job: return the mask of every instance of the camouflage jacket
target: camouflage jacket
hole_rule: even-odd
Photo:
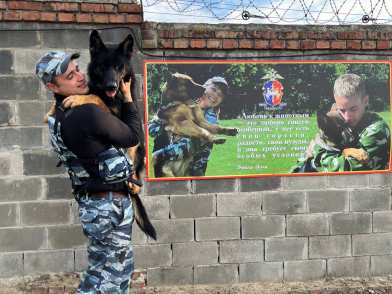
[[[208,161],[213,145],[213,144],[196,139],[192,139],[181,137],[171,136],[170,141],[165,145],[163,147],[158,138],[165,132],[161,121],[157,118],[154,118],[149,124],[148,128],[150,136],[156,138],[154,141],[154,147],[153,151],[155,156],[159,156],[161,160],[165,161],[168,160],[180,160],[189,152],[193,152],[194,158],[193,163],[189,172],[189,176],[203,176],[206,170]],[[204,118],[211,124],[218,124],[218,118],[216,113],[212,108],[204,109]]]
[[[388,169],[390,148],[390,129],[386,123],[378,114],[367,112],[358,127],[354,130],[358,137],[356,145],[352,148],[362,148],[369,154],[369,160],[365,163],[361,162],[356,159],[351,157],[345,158],[342,154],[342,150],[328,150],[319,144],[313,146],[311,158],[303,158],[298,161],[297,165],[292,168],[290,172],[329,172],[350,171],[373,170],[381,170]]]

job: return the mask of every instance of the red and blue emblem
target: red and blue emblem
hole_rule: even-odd
[[[282,83],[278,80],[274,79],[275,80],[270,80],[266,81],[263,85],[263,94],[265,102],[269,107],[275,107],[280,105],[282,101],[283,91],[283,87]]]

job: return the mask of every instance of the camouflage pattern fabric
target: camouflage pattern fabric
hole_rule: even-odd
[[[84,233],[89,240],[87,251],[88,255],[88,269],[83,274],[80,285],[76,292],[78,294],[95,294],[99,293],[106,294],[125,294],[129,293],[129,282],[133,268],[133,254],[131,242],[133,215],[132,203],[129,197],[117,198],[113,198],[111,192],[108,192],[108,196],[104,198],[93,198],[94,195],[81,197],[78,202],[80,219]]]
[[[362,148],[369,154],[369,161],[365,163],[359,161],[353,157],[345,158],[340,151],[327,150],[319,144],[315,144],[312,151],[313,157],[308,159],[305,158],[299,159],[297,165],[292,168],[290,172],[326,172],[349,171],[374,170],[381,170],[388,169],[389,162],[390,142],[390,129],[384,120],[378,114],[367,112],[364,116],[356,131],[358,135],[358,142],[354,148]]]
[[[189,176],[204,176],[206,171],[207,165],[213,145],[213,144],[196,139],[180,138],[168,145],[155,151],[154,153],[159,159],[166,160],[181,160],[187,152],[194,152],[194,159],[189,172]],[[149,134],[153,137],[158,137],[160,133],[165,131],[160,120],[156,118],[149,123]],[[216,112],[212,108],[204,109],[204,118],[211,124],[217,124],[218,120]],[[158,142],[154,142],[155,145]]]

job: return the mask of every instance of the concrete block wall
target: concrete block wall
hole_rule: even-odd
[[[142,194],[143,199],[158,233],[158,241],[150,240],[134,225],[133,238],[136,268],[147,272],[147,285],[155,285],[273,281],[305,281],[330,277],[388,275],[392,273],[392,235],[391,180],[390,174],[362,174],[358,175],[295,177],[283,177],[157,182],[146,182]],[[0,42],[0,253],[0,278],[50,272],[82,271],[86,265],[86,242],[79,225],[77,206],[72,197],[67,177],[62,169],[55,167],[57,160],[49,150],[47,130],[41,119],[52,99],[33,74],[35,60],[49,49],[79,50],[82,54],[80,61],[83,69],[88,62],[88,27],[80,25],[61,25],[65,30],[50,31],[57,25],[34,24],[34,30],[19,30],[30,26],[25,24],[1,23]],[[213,51],[205,49],[193,52],[199,55],[237,57],[252,53],[260,56],[272,54],[269,50],[226,51],[221,47]],[[142,59],[147,58],[142,52],[136,52],[134,58],[139,93],[143,93]],[[106,38],[115,42],[122,39],[127,30],[118,29],[105,32]],[[162,48],[148,48],[155,40],[143,49],[147,53],[162,54]],[[146,36],[145,27],[134,26],[137,35]],[[155,37],[164,34],[157,30]],[[227,31],[236,29],[227,25]],[[179,53],[174,47],[170,52]],[[286,52],[274,51],[274,55]]]

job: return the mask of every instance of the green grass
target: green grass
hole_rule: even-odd
[[[206,176],[231,176],[244,175],[265,174],[288,173],[289,169],[294,165],[299,157],[303,154],[311,139],[315,136],[317,129],[316,117],[314,114],[312,117],[304,118],[254,119],[248,120],[241,119],[221,120],[220,125],[228,127],[235,127],[239,129],[239,134],[235,137],[226,137],[226,143],[219,145],[214,145],[207,168]],[[381,112],[380,115],[390,126],[391,116],[390,112]],[[279,151],[263,151],[263,148],[279,147],[284,149]],[[264,124],[275,121],[282,122],[276,127],[272,127]],[[149,158],[151,158],[151,153],[153,146],[153,140],[149,140]],[[239,146],[239,143],[246,141],[252,144],[248,146]],[[151,164],[150,162],[149,176],[154,177]],[[256,131],[255,127],[270,129],[262,131]],[[292,124],[299,121],[306,121],[306,124]],[[251,131],[246,131],[246,128],[252,128]],[[289,141],[285,145],[282,141]],[[256,142],[262,142],[257,146]],[[305,126],[305,130],[301,129]]]

